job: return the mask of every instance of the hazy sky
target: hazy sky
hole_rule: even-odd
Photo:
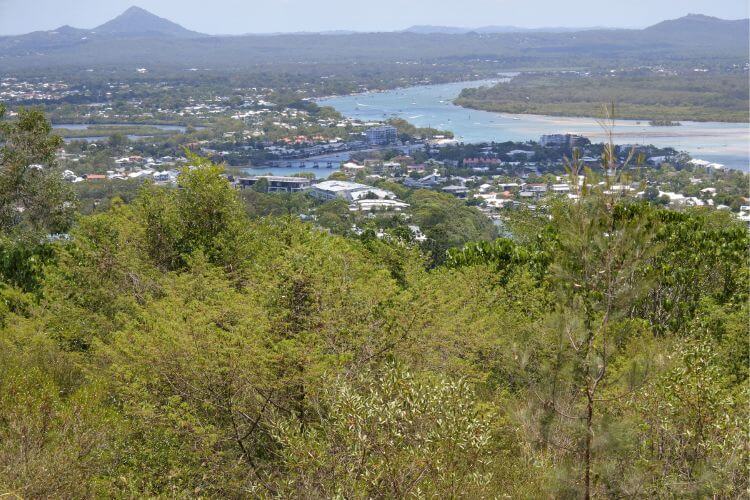
[[[529,27],[552,26],[590,26],[643,27],[661,20],[679,17],[688,13],[698,13],[733,19],[748,17],[748,0],[367,0],[60,0],[0,0],[0,34],[17,34],[37,30],[48,30],[67,24],[81,28],[92,28],[114,17],[133,4],[179,23],[190,29],[213,34],[230,34],[288,31],[313,31],[343,29],[360,30],[398,30],[416,24],[461,26],[512,25]]]

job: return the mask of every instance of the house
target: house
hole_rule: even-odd
[[[399,165],[404,166],[412,162],[413,162],[413,158],[411,156],[403,155],[392,157],[391,162],[401,164]]]
[[[721,170],[725,168],[724,164],[713,163],[705,160],[697,159],[691,159],[688,163],[692,165],[709,169]]]
[[[660,166],[660,165],[669,161],[669,158],[666,156],[655,156],[647,159],[647,163],[656,166]]]
[[[475,157],[477,158],[464,158],[463,162],[464,167],[479,168],[494,166],[499,166],[501,162],[498,158]]]
[[[254,176],[250,177],[238,178],[235,183],[239,188],[244,189],[252,186],[262,179],[266,180],[268,185],[267,192],[285,192],[289,193],[300,192],[310,187],[311,183],[310,179],[302,177],[268,176]]]
[[[408,178],[404,180],[404,185],[408,187],[417,188],[428,188],[436,186],[443,182],[443,179],[440,174],[435,170],[433,173],[419,179],[414,179]]]
[[[153,174],[153,178],[155,182],[160,183],[172,183],[176,182],[178,175],[179,177],[179,172],[175,170],[165,170],[167,171],[155,172]]]
[[[526,159],[530,159],[534,157],[536,153],[534,151],[520,150],[513,150],[507,153],[507,155],[511,157],[515,157],[522,156],[526,158]]]
[[[423,242],[427,240],[427,238],[422,232],[420,227],[416,225],[410,225],[408,226],[410,230],[411,231],[415,241],[419,242]]]
[[[541,198],[546,194],[547,190],[547,185],[542,183],[526,183],[521,186],[521,190],[519,196],[526,198]]]
[[[468,191],[466,187],[458,185],[454,185],[450,186],[442,187],[442,191],[453,195],[459,198],[466,198]]]
[[[375,199],[361,198],[349,205],[349,211],[367,211],[371,212],[376,211],[400,211],[409,207],[410,205],[401,201],[393,199]]]
[[[341,169],[346,171],[353,172],[364,170],[365,167],[354,162],[349,161],[351,162],[342,163],[341,168]]]

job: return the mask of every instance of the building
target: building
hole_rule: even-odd
[[[365,166],[357,164],[356,162],[350,161],[345,163],[341,164],[341,169],[346,172],[357,172],[365,169]]]
[[[521,191],[519,192],[519,196],[525,198],[540,198],[546,195],[547,191],[547,185],[542,183],[527,183],[521,186]]]
[[[463,159],[463,165],[466,167],[488,167],[492,166],[495,167],[501,165],[501,160],[497,158],[481,157],[476,157],[472,158],[467,158]]]
[[[159,172],[153,172],[153,180],[157,183],[175,183],[179,175],[179,171],[175,170],[167,170]]]
[[[396,195],[389,191],[366,185],[347,181],[329,180],[312,185],[307,193],[314,197],[323,200],[343,199],[350,202],[354,202],[361,199],[396,199]]]
[[[392,126],[387,125],[370,128],[365,131],[367,142],[374,145],[387,145],[396,142],[398,135],[397,129]]]
[[[541,146],[546,148],[565,149],[569,150],[575,148],[579,148],[584,147],[590,144],[590,141],[586,138],[582,136],[573,134],[551,134],[549,135],[542,135],[539,142]]]
[[[522,150],[513,150],[509,152],[506,154],[510,157],[524,157],[528,160],[534,157],[536,153],[534,151]]]
[[[468,191],[466,187],[458,185],[452,185],[450,186],[442,187],[442,191],[455,196],[459,198],[466,198]]]
[[[237,178],[236,185],[242,189],[251,187],[264,178],[267,182],[267,192],[285,192],[289,193],[300,192],[308,188],[311,184],[311,180],[303,177],[266,176],[254,176],[250,177]]]
[[[435,170],[433,173],[418,179],[406,178],[403,183],[407,187],[421,189],[434,187],[444,182],[445,179]]]
[[[409,207],[410,205],[401,201],[393,199],[371,199],[363,198],[355,201],[349,205],[349,211],[366,211],[370,212],[377,211],[401,211]]]

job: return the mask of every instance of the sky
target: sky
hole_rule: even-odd
[[[744,0],[23,0],[22,0],[0,0],[0,35],[20,34],[38,30],[50,30],[66,24],[80,28],[92,28],[114,17],[132,5],[136,5],[193,30],[211,34],[233,34],[336,30],[381,31],[399,30],[417,24],[475,27],[491,25],[510,25],[526,27],[572,27],[595,26],[620,27],[643,27],[690,13],[698,13],[729,19],[748,18],[750,1]]]

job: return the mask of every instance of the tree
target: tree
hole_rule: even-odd
[[[0,205],[0,231],[6,234],[17,234],[26,230],[36,235],[65,232],[70,226],[75,209],[75,199],[68,185],[63,181],[55,162],[55,154],[62,144],[62,139],[58,136],[51,135],[52,128],[40,110],[22,109],[15,121],[0,121]],[[0,109],[0,119],[3,119],[3,109]]]
[[[125,134],[116,133],[109,136],[108,140],[108,144],[110,148],[116,151],[121,150],[130,142],[128,138]]]
[[[551,265],[552,278],[558,297],[553,323],[558,336],[551,353],[550,370],[546,380],[548,396],[539,396],[551,419],[564,419],[562,427],[572,431],[570,445],[557,444],[578,456],[582,464],[580,481],[583,499],[591,498],[595,490],[594,468],[596,461],[594,440],[598,406],[603,401],[602,392],[617,394],[617,381],[611,377],[611,366],[624,340],[617,337],[631,307],[644,292],[650,278],[641,266],[652,254],[653,227],[640,217],[633,215],[619,192],[610,188],[614,183],[625,181],[629,158],[623,165],[618,162],[611,136],[612,123],[604,123],[605,132],[611,135],[605,146],[602,160],[604,189],[594,189],[586,183],[579,185],[578,180],[584,162],[575,159],[568,166],[572,191],[580,197],[577,203],[558,205],[553,214],[553,222],[558,228],[559,234]],[[588,171],[587,180],[594,177],[593,172]],[[633,387],[622,387],[623,394]]]
[[[349,179],[345,173],[341,171],[336,171],[331,174],[328,178],[328,180],[334,180],[345,181],[349,180]]]
[[[414,221],[422,230],[428,238],[425,248],[431,255],[433,264],[438,264],[444,261],[448,249],[462,246],[469,241],[492,240],[496,235],[495,227],[490,220],[475,208],[466,206],[463,202],[450,195],[426,190],[418,190],[411,195],[410,199]]]
[[[267,178],[263,177],[261,177],[253,184],[252,189],[257,192],[262,193],[267,193],[268,191],[269,183]]]
[[[0,278],[27,291],[32,291],[38,288],[43,265],[48,262],[52,254],[46,239],[53,234],[66,232],[72,224],[76,210],[76,199],[68,184],[64,182],[55,160],[55,153],[62,144],[62,138],[50,134],[52,130],[41,111],[32,109],[21,109],[18,118],[12,121],[3,120],[4,110],[0,105],[0,180]]]

